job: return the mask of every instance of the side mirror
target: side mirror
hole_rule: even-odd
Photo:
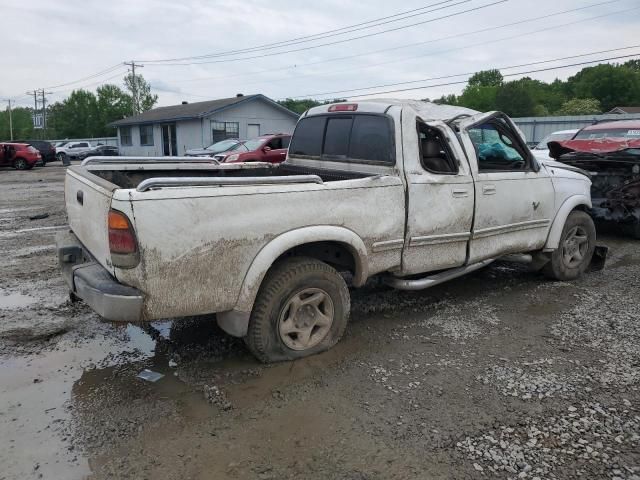
[[[262,149],[264,153],[267,153],[271,151],[271,147],[267,146],[264,146],[266,147],[262,147],[264,148]]]

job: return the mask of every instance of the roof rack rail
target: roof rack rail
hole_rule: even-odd
[[[164,163],[197,163],[220,164],[219,161],[211,157],[156,157],[119,156],[95,156],[93,157],[89,157],[82,161],[81,166],[84,166],[92,164],[125,164]]]

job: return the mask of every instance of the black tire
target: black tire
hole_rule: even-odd
[[[551,260],[547,263],[543,269],[543,273],[550,278],[563,281],[574,280],[580,277],[587,269],[591,262],[595,248],[596,238],[596,231],[594,223],[592,219],[587,213],[577,210],[570,213],[565,223],[560,240],[559,247],[551,254]],[[570,240],[573,232],[577,232],[579,238],[586,237],[586,244],[577,246]],[[577,247],[576,257],[572,256],[572,249],[574,252]]]
[[[26,170],[31,168],[32,167],[25,159],[21,158],[16,158],[14,161],[14,168],[18,170]]]
[[[348,288],[342,276],[333,268],[325,263],[312,258],[298,257],[284,260],[275,265],[267,274],[260,288],[251,314],[248,331],[245,341],[250,351],[261,361],[266,363],[293,360],[322,352],[334,346],[341,338],[346,328],[350,312],[350,297]],[[300,316],[290,315],[292,311],[301,312],[303,327],[312,332],[307,337],[309,347],[304,349],[304,342],[297,339],[299,332],[292,332],[286,335],[281,334],[284,322]],[[315,323],[310,328],[305,321],[315,322],[314,318],[317,313],[324,319],[328,317],[327,308],[329,304],[332,321],[319,327]],[[325,299],[319,305],[313,306],[303,303],[318,295]],[[302,302],[295,310],[291,303],[295,299]]]

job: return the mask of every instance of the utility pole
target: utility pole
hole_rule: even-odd
[[[34,99],[34,103],[33,118],[34,130],[36,126],[36,122],[38,107],[38,93],[40,93],[36,90],[32,90],[34,91],[27,91],[26,94],[29,95],[33,95]]]
[[[45,95],[50,95],[53,93],[51,92],[47,92],[46,93],[44,89],[41,89],[42,106],[43,124],[44,136],[46,137],[47,136],[46,131],[47,126],[46,111],[46,100]]]
[[[13,135],[12,118],[12,114],[11,99],[7,99],[8,105],[9,118],[10,134],[10,140],[13,141]]]
[[[143,68],[145,66],[140,64],[136,64],[134,60],[131,60],[131,62],[122,62],[127,66],[131,67],[132,79],[132,95],[133,103],[133,115],[138,115],[139,111],[138,85],[137,85],[135,69],[137,67]]]

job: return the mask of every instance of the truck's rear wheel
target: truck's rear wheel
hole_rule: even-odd
[[[335,269],[323,262],[310,258],[291,258],[283,261],[273,267],[267,275],[259,291],[250,319],[248,332],[245,341],[252,353],[262,362],[273,362],[291,360],[315,354],[327,350],[337,343],[345,331],[350,311],[350,298],[347,286],[343,278]]]
[[[593,220],[587,213],[580,211],[573,211],[566,220],[561,237],[559,247],[551,254],[551,260],[544,266],[543,273],[551,278],[564,281],[577,279],[585,272],[591,262],[595,248],[596,232]]]

